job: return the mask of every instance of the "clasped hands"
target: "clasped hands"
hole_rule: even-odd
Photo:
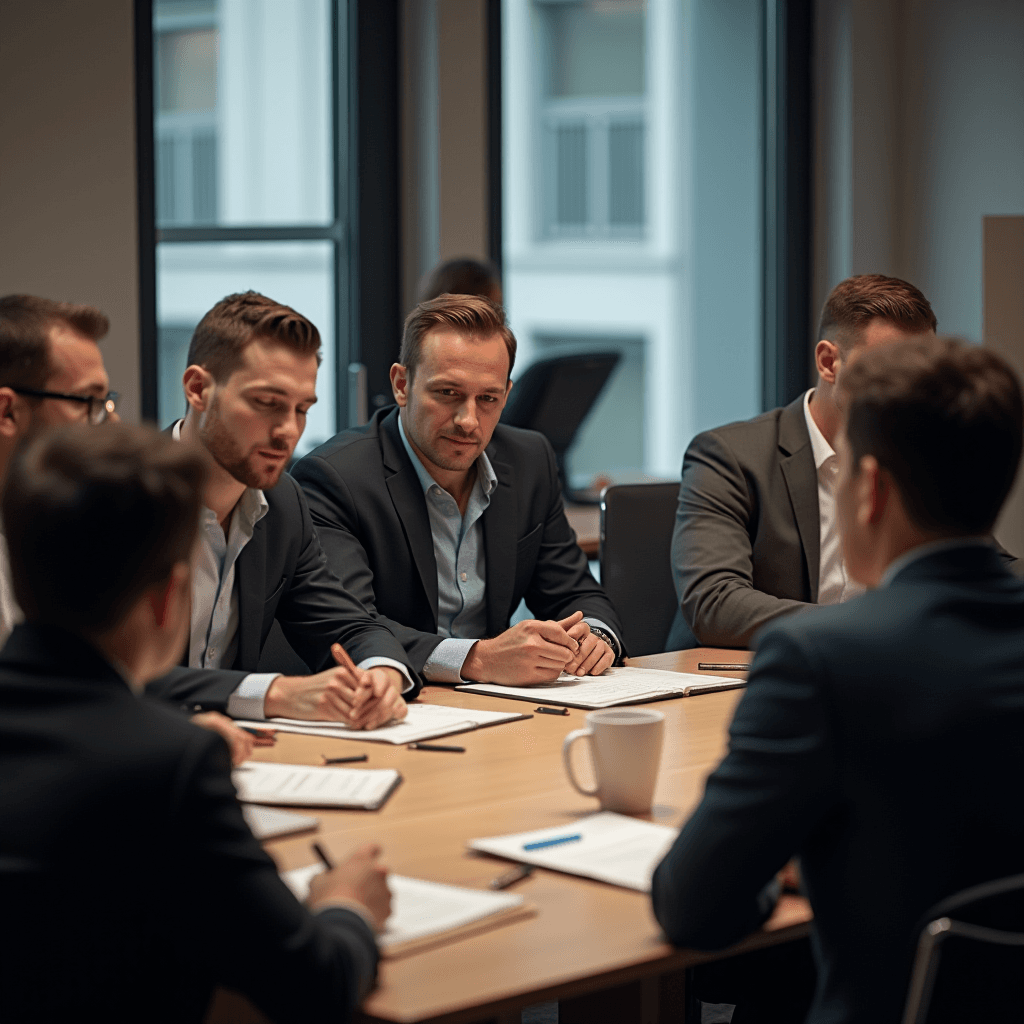
[[[614,662],[615,654],[609,645],[592,633],[580,610],[561,620],[523,620],[493,639],[476,641],[462,667],[462,677],[469,680],[519,686],[552,682],[563,672],[575,675],[600,675]]]

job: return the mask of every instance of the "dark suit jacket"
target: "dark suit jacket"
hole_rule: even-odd
[[[429,519],[422,487],[398,433],[397,409],[378,411],[367,425],[343,432],[302,459],[293,471],[304,490],[330,565],[357,599],[377,613],[403,643],[413,665],[419,671],[442,638],[437,634],[438,614],[437,570]],[[541,434],[499,424],[486,451],[499,482],[482,517],[486,565],[487,634],[492,637],[504,631],[522,598],[537,618],[560,619],[578,609],[604,622],[621,637],[618,615],[594,578],[565,516],[554,455],[549,443]]]
[[[245,992],[275,1022],[346,1020],[374,979],[377,955],[371,930],[352,910],[331,909],[314,916],[293,898],[244,822],[232,787],[227,749],[220,737],[195,727],[177,710],[137,696],[92,647],[56,627],[18,626],[0,656],[0,879],[3,925],[0,931],[0,1015],[5,1021],[201,1022],[214,982]]]
[[[758,894],[791,856],[800,855],[805,888],[812,904],[819,982],[811,1022],[893,1024],[900,1019],[922,914],[942,898],[978,882],[1021,872],[1024,861],[1024,816],[1021,812],[1024,752],[1024,584],[1009,573],[995,549],[976,546],[932,553],[905,567],[892,583],[848,603],[778,620],[760,635],[747,689],[731,726],[729,752],[707,783],[704,798],[655,873],[652,896],[656,915],[674,944],[708,949],[725,946],[756,927],[771,909]]]
[[[238,647],[234,666],[220,670],[187,668],[187,651],[182,666],[147,686],[147,694],[193,706],[221,711],[246,674],[256,670],[275,619],[292,647],[314,673],[335,664],[329,648],[337,640],[357,664],[371,656],[387,657],[408,666],[410,660],[388,625],[371,616],[328,567],[300,488],[289,475],[283,474],[277,486],[264,492],[269,508],[235,563],[239,603]],[[405,694],[407,700],[417,696],[420,686],[415,673],[411,672],[416,687]]]

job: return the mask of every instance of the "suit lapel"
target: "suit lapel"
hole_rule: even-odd
[[[267,594],[266,565],[267,520],[274,513],[269,509],[267,514],[255,524],[252,537],[239,554],[235,567],[239,610],[237,665],[256,666],[260,656],[262,640],[261,634],[264,605]]]
[[[402,523],[413,559],[430,606],[436,631],[438,618],[438,595],[437,568],[428,514],[421,484],[415,470],[402,444],[397,425],[397,409],[382,420],[380,434],[383,462],[387,473],[386,482],[394,507]]]
[[[516,539],[518,535],[516,523],[517,503],[511,483],[511,468],[489,450],[488,455],[498,483],[491,495],[490,502],[482,517],[486,564],[485,575],[488,636],[495,636],[504,631],[511,613],[516,567]]]
[[[810,596],[812,602],[817,602],[820,567],[820,533],[817,472],[803,411],[803,395],[785,408],[779,419],[779,447],[782,454],[781,469],[785,480],[808,568]]]

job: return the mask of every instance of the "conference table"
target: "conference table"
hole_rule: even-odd
[[[537,909],[534,915],[403,957],[381,961],[378,986],[365,1001],[359,1019],[366,1022],[518,1023],[523,1006],[558,999],[561,1024],[637,1021],[646,1024],[680,1019],[685,969],[702,962],[806,935],[811,911],[803,898],[784,895],[767,925],[732,949],[711,955],[675,949],[663,940],[646,894],[539,868],[513,888]],[[398,768],[404,781],[378,812],[318,811],[320,831],[266,843],[281,871],[314,863],[310,842],[315,838],[338,860],[363,842],[380,843],[387,868],[399,874],[480,889],[510,866],[508,862],[466,850],[469,839],[567,824],[597,810],[597,800],[580,795],[568,782],[562,765],[561,744],[568,731],[584,726],[585,711],[570,709],[567,716],[539,715],[441,740],[465,747],[465,754],[415,751],[383,744],[279,733],[275,747],[256,751],[256,759],[318,765],[322,758],[367,752],[366,768]],[[742,690],[737,689],[657,702],[666,719],[662,762],[650,820],[675,826],[682,824],[701,797],[704,781],[724,753],[729,722]],[[535,703],[456,692],[448,687],[426,685],[420,698],[423,702],[533,714]],[[747,662],[750,653],[702,649],[631,659],[629,664],[678,671],[697,671],[697,662]],[[248,1022],[262,1019],[245,1003],[222,995],[210,1020]],[[582,772],[587,770],[585,754],[579,752]]]

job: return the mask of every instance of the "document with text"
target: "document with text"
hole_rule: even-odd
[[[242,808],[242,815],[256,839],[263,840],[318,829],[319,819],[309,815],[246,803]]]
[[[394,957],[531,915],[537,911],[519,895],[470,889],[392,874],[388,876],[388,884],[392,894],[392,911],[384,931],[377,939],[383,955]],[[311,878],[324,870],[322,865],[315,864],[283,873],[281,877],[300,901],[307,897]]]
[[[455,688],[460,691],[586,709],[595,709],[653,701],[745,686],[745,680],[733,677],[674,672],[623,666],[610,668],[599,676],[572,676],[563,674],[553,682],[521,687],[482,683],[465,684]]]
[[[476,839],[467,844],[473,850],[572,874],[578,875],[645,892],[650,892],[652,873],[677,836],[677,829],[610,812],[599,813],[559,826],[522,833]]]
[[[244,803],[376,810],[381,807],[401,780],[400,772],[392,769],[361,769],[296,765],[254,761],[247,761],[233,770],[232,775],[238,794],[238,799]]]
[[[449,707],[429,704],[409,704],[407,718],[372,730],[353,729],[339,722],[325,722],[275,718],[263,721],[237,721],[239,726],[305,734],[323,737],[380,742],[400,745],[468,731],[531,717],[523,714]]]

